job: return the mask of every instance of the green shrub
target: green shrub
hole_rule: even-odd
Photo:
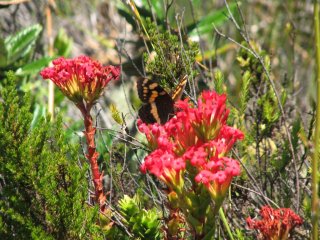
[[[1,100],[0,109],[0,178],[1,182],[0,195],[0,239],[93,239],[101,239],[96,223],[97,209],[90,207],[86,201],[88,197],[88,184],[86,178],[87,169],[85,165],[79,166],[80,161],[77,151],[78,146],[70,146],[64,137],[61,119],[53,125],[43,120],[31,130],[32,115],[31,110],[30,97],[16,90],[13,73],[9,73],[0,93]]]

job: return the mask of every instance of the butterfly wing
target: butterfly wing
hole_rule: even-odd
[[[186,85],[187,81],[188,80],[187,75],[184,75],[180,80],[178,84],[174,90],[170,95],[174,102],[175,102],[181,99],[182,95]]]
[[[146,78],[144,79],[139,79],[137,83],[138,94],[140,99],[144,104],[139,110],[138,114],[141,120],[146,123],[153,123],[157,122],[163,124],[169,120],[174,114],[174,102],[170,95],[157,83],[154,81]]]

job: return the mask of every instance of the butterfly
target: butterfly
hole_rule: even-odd
[[[139,79],[137,83],[138,94],[140,99],[144,103],[139,110],[138,114],[141,120],[145,123],[154,123],[165,124],[168,120],[174,116],[175,109],[174,108],[174,103],[181,98],[184,89],[187,81],[187,74],[181,78],[177,86],[171,94],[167,93],[158,83],[153,80],[146,78]]]

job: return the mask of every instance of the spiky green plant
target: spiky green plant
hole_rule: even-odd
[[[173,88],[176,84],[174,79],[179,80],[183,76],[187,74],[189,76],[189,80],[193,78],[197,73],[193,68],[195,62],[195,58],[198,53],[199,49],[198,45],[196,43],[187,41],[183,39],[179,39],[178,35],[172,33],[168,31],[165,31],[158,27],[148,19],[147,22],[147,29],[151,43],[154,48],[153,50],[155,54],[151,56],[145,53],[144,57],[146,64],[146,68],[147,72],[158,78],[163,86],[170,88]]]
[[[0,109],[0,177],[1,181],[0,196],[0,239],[103,239],[96,224],[97,214],[97,209],[90,207],[86,202],[88,195],[88,184],[86,179],[87,165],[80,165],[81,161],[78,156],[77,150],[78,146],[72,146],[68,144],[64,136],[61,119],[53,125],[43,120],[31,130],[32,117],[30,96],[16,89],[14,73],[9,73],[0,93],[1,100]]]
[[[150,210],[143,209],[140,205],[137,195],[131,198],[126,194],[119,202],[120,211],[125,219],[127,224],[129,228],[136,237],[140,239],[160,239],[160,226],[159,215],[156,209],[154,208]]]

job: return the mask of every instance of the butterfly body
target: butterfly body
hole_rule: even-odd
[[[139,97],[144,104],[139,110],[138,114],[141,120],[146,123],[156,123],[163,124],[167,122],[170,118],[174,116],[175,109],[174,108],[174,103],[178,98],[180,99],[182,92],[187,81],[186,75],[180,82],[176,88],[171,95],[169,94],[156,82],[147,78],[138,80],[137,85],[138,93]]]

